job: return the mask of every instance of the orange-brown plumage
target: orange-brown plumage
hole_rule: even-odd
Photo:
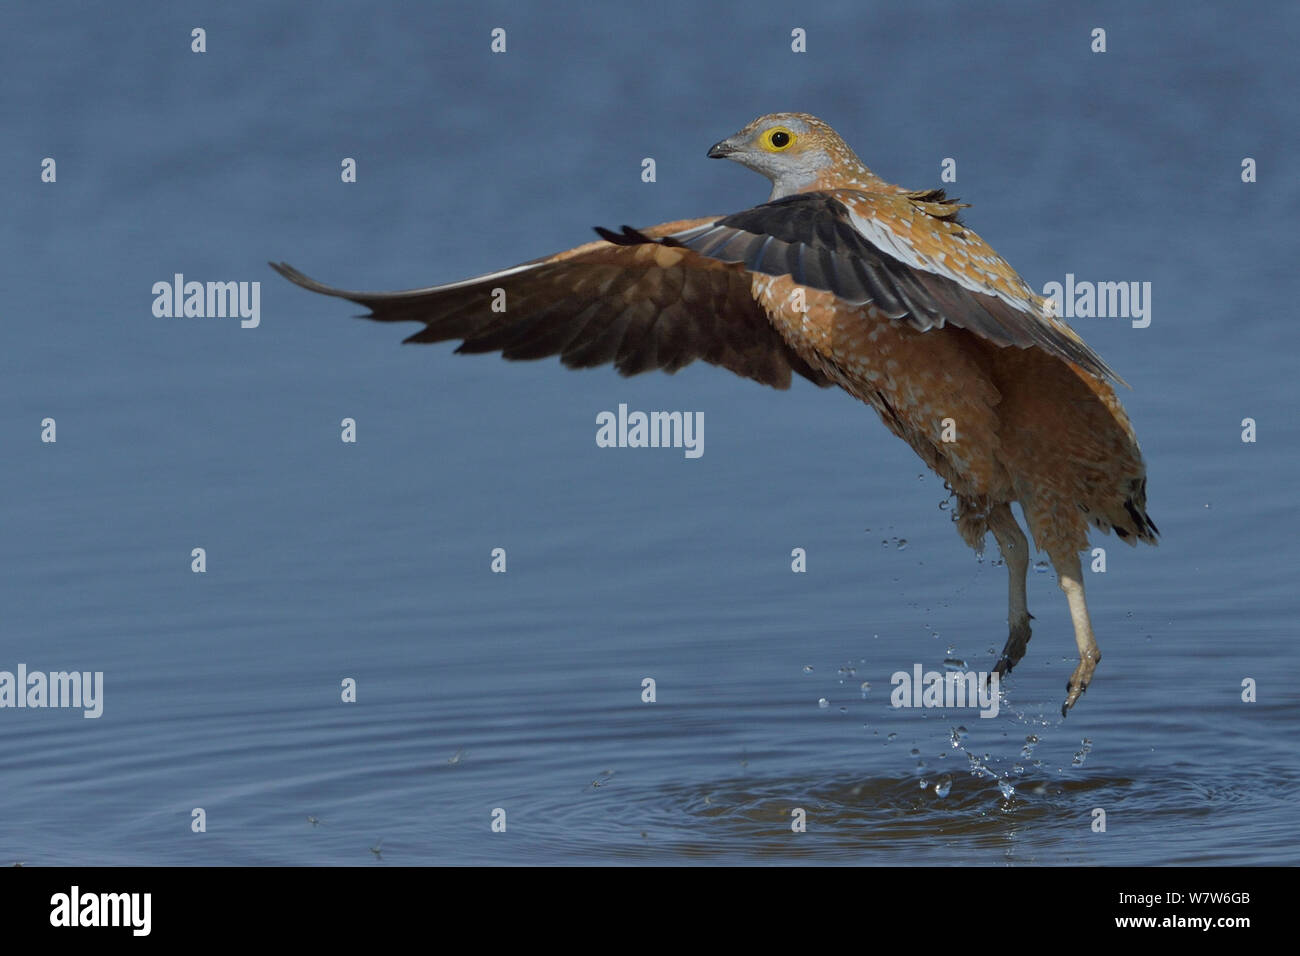
[[[599,231],[604,238],[524,265],[457,283],[397,293],[352,293],[321,285],[281,263],[276,270],[308,289],[361,302],[376,320],[425,323],[407,342],[463,341],[458,352],[496,351],[519,360],[558,354],[569,368],[613,363],[623,375],[658,369],[672,372],[697,358],[780,389],[797,373],[821,386],[836,385],[867,404],[954,490],[959,532],[977,550],[992,531],[1009,568],[1009,638],[995,670],[1005,675],[1023,656],[1031,633],[1024,588],[1029,546],[1008,505],[1019,502],[1036,545],[1051,558],[1070,607],[1081,662],[1071,678],[1063,714],[1086,688],[1100,657],[1087,613],[1079,557],[1092,527],[1154,544],[1157,530],[1145,512],[1145,470],[1134,432],[1110,384],[1117,376],[983,240],[959,220],[960,206],[936,190],[909,191],[873,175],[828,125],[804,113],[764,116],[709,150],[710,157],[734,159],[768,177],[774,185],[768,203],[734,215],[677,221],[641,230]],[[505,295],[505,312],[491,308],[497,289]]]

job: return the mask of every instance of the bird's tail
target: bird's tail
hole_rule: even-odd
[[[1146,511],[1146,475],[1142,474],[1128,479],[1121,487],[1118,494],[1108,496],[1103,507],[1093,510],[1089,517],[1093,525],[1105,531],[1113,531],[1120,539],[1133,546],[1139,541],[1155,545],[1159,534],[1159,529]]]

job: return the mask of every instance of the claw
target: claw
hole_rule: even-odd
[[[1063,718],[1088,688],[1092,674],[1095,670],[1098,657],[1090,660],[1082,660],[1067,683],[1067,696],[1062,708]]]
[[[1067,697],[1061,708],[1061,714],[1064,719],[1079,697],[1086,691],[1086,685],[1081,687],[1076,693],[1070,684],[1067,684]]]
[[[1025,654],[1031,635],[1031,630],[1027,619],[1011,625],[1010,634],[1001,654],[992,671],[998,674],[1000,679],[1010,674]],[[991,679],[991,674],[986,685]]]

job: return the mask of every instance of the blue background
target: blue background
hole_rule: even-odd
[[[1297,13],[1294,5],[1095,4],[1065,12],[1034,3],[676,3],[619,5],[176,3],[125,7],[19,2],[0,10],[0,289],[0,669],[104,671],[105,712],[0,710],[0,864],[727,862],[968,863],[1296,863],[1296,411]],[[1153,323],[1081,318],[1074,325],[1134,388],[1122,394],[1148,459],[1150,512],[1164,533],[1159,548],[1132,550],[1107,537],[1108,571],[1087,581],[1103,661],[1091,690],[1064,723],[1057,712],[1076,651],[1051,570],[1030,573],[1036,635],[996,717],[889,708],[889,674],[955,657],[986,671],[1005,638],[1005,571],[965,548],[949,525],[941,483],[859,403],[800,381],[781,394],[707,366],[636,378],[397,345],[413,328],[354,321],[352,305],[309,295],[270,273],[273,258],[344,288],[403,288],[459,279],[589,241],[591,228],[733,212],[764,200],[768,184],[704,151],[759,114],[794,109],[826,118],[880,176],[916,188],[938,186],[941,159],[954,157],[967,220],[1037,288],[1065,278],[1152,282]],[[595,414],[619,406],[704,412],[706,454],[596,448]],[[234,319],[155,319],[151,286],[179,272],[194,280],[262,281],[261,327],[244,331]],[[493,547],[508,549],[508,574],[488,572]],[[809,832],[790,833],[790,808],[808,810]],[[791,548],[807,548],[808,574],[790,573]],[[357,419],[359,443],[339,442],[341,418]],[[359,182],[340,183],[342,157],[357,158]],[[339,703],[342,678],[358,680],[358,703]],[[191,548],[207,549],[207,574],[190,573]],[[644,676],[658,680],[658,703],[640,703]],[[58,420],[57,444],[39,442],[44,417]],[[789,51],[794,26],[808,31],[808,53]],[[508,53],[488,51],[496,26],[508,30]],[[1245,677],[1259,681],[1259,703],[1240,702]],[[207,29],[207,53],[190,52],[192,27]],[[45,156],[57,159],[58,183],[39,182]],[[1241,442],[1242,418],[1258,420],[1259,442]],[[1108,53],[1089,51],[1095,26],[1107,29]],[[1245,156],[1258,160],[1258,183],[1240,182]],[[508,832],[489,832],[494,807],[507,809]],[[657,159],[657,183],[639,179],[644,156]],[[207,833],[190,832],[192,808],[207,811]],[[1107,833],[1090,832],[1095,807],[1108,811]]]

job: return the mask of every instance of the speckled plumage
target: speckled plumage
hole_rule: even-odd
[[[1157,530],[1145,512],[1145,466],[1132,428],[1109,382],[1118,377],[981,238],[958,219],[961,207],[937,190],[908,190],[877,178],[827,124],[804,113],[765,115],[708,151],[711,157],[736,159],[774,182],[769,202],[733,216],[686,220],[618,233],[598,229],[603,240],[464,282],[394,293],[353,293],[321,285],[281,263],[274,268],[305,288],[362,303],[380,321],[420,321],[426,325],[406,342],[462,341],[461,352],[497,351],[514,360],[556,355],[572,368],[612,363],[623,374],[677,369],[698,358],[776,388],[787,388],[794,372],[822,386],[837,385],[869,406],[953,489],[959,532],[977,550],[991,530],[1008,564],[1010,637],[995,670],[1004,675],[1021,659],[1031,634],[1025,594],[1027,543],[1008,505],[1020,502],[1034,541],[1052,560],[1069,603],[1080,657],[1061,712],[1066,713],[1086,687],[1100,657],[1089,621],[1078,554],[1088,546],[1089,529],[1113,531],[1128,543],[1155,541]],[[489,307],[496,289],[505,291],[505,312]]]

